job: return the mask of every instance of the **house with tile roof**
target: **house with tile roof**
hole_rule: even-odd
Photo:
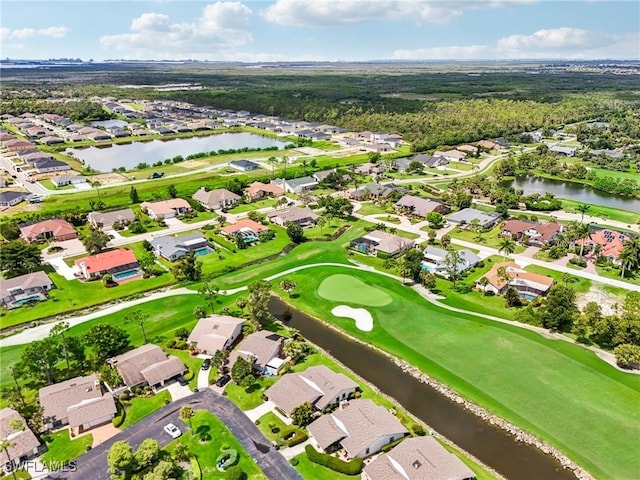
[[[311,226],[315,225],[317,221],[320,217],[316,214],[308,207],[301,207],[295,206],[286,210],[270,212],[266,217],[273,223],[281,226],[285,226],[290,223],[296,224],[302,227]]]
[[[199,319],[196,325],[190,334],[187,341],[203,354],[213,355],[218,351],[229,350],[237,339],[242,335],[242,327],[245,323],[245,319],[224,315],[213,315]]]
[[[155,390],[173,381],[186,372],[187,368],[181,360],[175,356],[167,356],[159,346],[151,344],[144,345],[108,360],[109,364],[118,371],[126,386],[130,388],[146,384]]]
[[[234,223],[234,224],[223,227],[220,230],[223,234],[229,237],[234,237],[241,236],[246,242],[253,242],[257,240],[262,232],[268,230],[268,227],[250,219],[241,219]]]
[[[590,232],[588,236],[582,239],[579,239],[572,243],[571,247],[579,247],[584,244],[586,253],[593,253],[599,250],[598,255],[606,258],[613,263],[617,265],[622,265],[619,256],[624,248],[625,242],[630,238],[629,234],[614,230],[608,229],[599,229]]]
[[[180,198],[171,199],[162,201],[150,202],[142,202],[140,205],[141,210],[147,214],[151,219],[166,219],[175,217],[192,211],[192,208],[186,200]]]
[[[258,200],[265,197],[270,196],[278,197],[284,195],[284,190],[278,186],[274,184],[265,184],[261,182],[256,181],[249,185],[248,187],[244,189],[244,193],[247,199],[251,201]]]
[[[90,212],[87,218],[89,223],[95,228],[99,228],[104,231],[113,229],[114,224],[119,224],[122,226],[128,225],[137,219],[132,209],[127,208],[125,209],[102,212]]]
[[[35,223],[21,226],[20,227],[21,236],[24,240],[29,243],[45,241],[51,240],[64,241],[77,238],[77,234],[72,225],[65,220],[59,219],[50,219]]]
[[[106,274],[112,275],[113,281],[118,282],[140,277],[142,273],[139,268],[139,262],[131,250],[121,248],[109,251],[102,252],[98,254],[81,258],[75,260],[74,264],[78,272],[77,275],[81,278],[88,281],[102,278]]]
[[[429,245],[423,252],[422,268],[434,273],[445,277],[449,277],[447,262],[447,257],[450,251]],[[473,267],[481,261],[480,257],[468,249],[457,250],[460,261],[456,266],[456,270],[458,274]]]
[[[232,351],[229,357],[229,362],[232,366],[240,355],[246,360],[253,361],[253,367],[256,372],[271,375],[277,375],[280,368],[270,368],[270,365],[274,359],[279,359],[281,355],[284,341],[284,337],[272,332],[264,330],[259,330],[249,335],[241,341],[236,349]]]
[[[11,408],[7,407],[0,410],[0,439],[6,439],[8,443],[6,451],[2,451],[4,470],[7,471],[8,458],[10,458],[14,467],[18,466],[20,462],[40,453],[41,448],[41,443],[27,425],[25,420],[18,412]],[[18,429],[14,428],[18,421],[23,426]]]
[[[418,197],[413,195],[405,195],[395,203],[396,209],[409,214],[424,218],[431,212],[436,212],[442,214],[446,214],[450,212],[450,208],[445,204],[439,201],[431,199]]]
[[[380,455],[365,467],[362,474],[362,480],[474,480],[476,476],[456,455],[448,451],[432,436],[421,436],[406,439],[388,452]]]
[[[531,300],[539,296],[546,294],[554,282],[553,278],[543,275],[523,270],[520,266],[513,262],[502,262],[493,264],[491,270],[483,277],[488,280],[488,284],[484,287],[477,284],[477,287],[485,292],[491,291],[498,295],[502,295],[510,287],[515,288],[521,298]],[[504,276],[499,273],[502,267],[504,270]]]
[[[324,365],[318,365],[307,368],[304,372],[286,374],[281,378],[265,392],[266,397],[275,404],[277,408],[289,416],[294,408],[308,402],[320,411],[332,405],[336,405],[341,401],[347,400],[358,388],[358,384],[343,374],[335,372]]]
[[[48,298],[48,292],[55,286],[44,271],[37,271],[8,279],[3,279],[0,283],[0,302],[5,308],[10,309],[18,307],[28,303],[45,300]]]
[[[502,236],[511,238],[516,241],[526,240],[526,244],[541,247],[554,240],[562,230],[561,225],[552,222],[546,223],[541,223],[519,220],[508,220],[503,226],[501,234]]]
[[[95,373],[84,377],[77,377],[69,380],[44,387],[39,390],[39,402],[43,409],[45,429],[53,429],[68,424],[73,429],[82,432],[111,421],[117,411],[113,397],[110,393],[103,393],[101,383]]]
[[[379,452],[382,447],[405,436],[408,432],[396,417],[385,408],[368,399],[357,399],[341,403],[336,411],[322,416],[308,425],[308,430],[317,446],[323,450],[330,452],[344,448],[350,458],[365,458]]]
[[[238,195],[228,190],[223,188],[211,190],[207,190],[202,186],[193,196],[192,198],[200,203],[205,208],[209,210],[226,210],[232,208],[241,202],[241,197]]]
[[[350,247],[361,253],[368,254],[376,256],[380,253],[390,256],[396,256],[414,247],[415,243],[413,240],[379,230],[375,230],[355,239],[350,242]]]

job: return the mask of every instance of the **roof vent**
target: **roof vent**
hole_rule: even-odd
[[[412,463],[413,468],[416,469],[420,468],[422,464],[417,460]]]

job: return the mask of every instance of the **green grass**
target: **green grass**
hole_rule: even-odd
[[[477,234],[473,231],[457,227],[450,231],[449,235],[454,238],[498,249],[504,237],[501,236],[502,229],[499,225],[490,230],[482,233],[480,240]],[[525,247],[516,243],[514,253],[524,253]]]
[[[617,221],[631,225],[637,224],[640,220],[640,214],[629,211],[591,204],[590,209],[587,213],[587,215],[604,219],[606,224],[606,220],[612,220]],[[563,208],[566,212],[580,214],[575,208],[582,203],[572,200],[562,199]]]
[[[186,428],[181,428],[183,435],[169,445],[169,449],[177,443],[183,443],[188,446],[190,452],[196,456],[202,471],[202,479],[210,479],[227,478],[217,470],[216,461],[221,452],[221,447],[226,446],[237,451],[239,455],[239,460],[237,464],[245,474],[245,480],[268,480],[256,464],[246,452],[242,446],[223,422],[207,411],[197,410],[191,420],[195,436]],[[209,439],[204,443],[200,443],[200,438]]]
[[[107,302],[116,299],[159,288],[173,283],[175,278],[169,273],[165,273],[159,276],[127,282],[112,288],[105,288],[101,281],[83,282],[76,280],[69,281],[49,268],[47,272],[56,287],[49,292],[49,299],[32,306],[27,306],[7,311],[0,319],[0,327],[3,328],[29,322],[59,314],[82,309]]]
[[[356,213],[363,215],[388,214],[390,212],[380,207],[374,203],[370,202],[363,202],[361,207]]]
[[[483,407],[531,432],[560,449],[598,478],[632,478],[640,468],[640,457],[637,453],[636,440],[640,432],[640,378],[618,371],[602,361],[593,353],[579,346],[560,341],[549,340],[534,332],[468,315],[453,313],[427,303],[417,293],[395,281],[372,273],[351,271],[351,275],[385,290],[394,298],[394,303],[372,310],[375,325],[372,332],[359,332],[350,320],[333,317],[330,312],[334,304],[321,300],[316,291],[319,284],[326,277],[343,272],[339,267],[323,267],[311,271],[297,272],[291,276],[300,286],[301,296],[289,301],[357,337],[409,362]]]
[[[346,475],[310,461],[305,453],[302,453],[293,458],[299,461],[295,468],[305,480],[359,480],[361,475]]]
[[[392,298],[386,292],[366,283],[361,280],[350,275],[342,274],[337,274],[325,278],[318,287],[318,295],[324,299],[334,302],[345,303],[375,307],[383,306],[392,302]]]
[[[168,355],[173,355],[179,358],[188,368],[190,372],[193,372],[193,377],[188,383],[191,390],[197,388],[197,379],[203,362],[204,361],[196,356],[191,356],[189,350],[168,349],[164,349]]]
[[[268,440],[272,441],[276,441],[280,440],[281,431],[282,432],[290,428],[289,426],[284,423],[281,419],[272,412],[269,412],[259,418],[259,422],[257,425],[258,428]],[[268,426],[272,422],[275,426],[274,431]]]
[[[52,190],[68,190],[73,189],[76,187],[73,185],[67,185],[59,187],[55,186],[50,179],[46,179],[38,182],[39,183],[45,188]]]
[[[77,458],[86,452],[87,447],[92,444],[93,438],[91,434],[85,435],[75,439],[71,439],[69,435],[69,429],[65,429],[46,435],[52,439],[47,444],[48,451],[42,455],[41,460],[46,466],[50,461],[55,465],[59,466]]]
[[[180,220],[184,223],[188,223],[186,224],[200,222],[208,220],[213,220],[219,216],[216,212],[206,211],[198,212],[194,211],[195,216],[191,217],[180,217]]]
[[[19,470],[15,472],[15,476],[16,480],[28,480],[32,479],[31,475],[26,471],[24,470]],[[9,479],[13,480],[13,475],[9,473],[10,474],[2,475],[0,477],[2,479]]]
[[[255,201],[248,203],[242,203],[238,205],[229,211],[229,213],[237,214],[274,206],[279,199],[275,199],[271,197],[266,198]]]
[[[258,377],[255,383],[248,388],[242,387],[231,381],[225,388],[225,393],[228,399],[237,405],[241,410],[251,410],[259,406],[263,403],[262,395],[267,388],[274,384],[277,379],[276,377]]]
[[[150,397],[136,397],[130,400],[131,405],[126,408],[126,417],[124,422],[120,428],[124,429],[136,423],[156,411],[165,406],[165,402],[171,399],[169,392],[165,390]]]
[[[636,285],[640,285],[640,270],[632,271],[626,270],[624,279],[621,276],[621,269],[616,267],[608,266],[602,266],[596,265],[596,270],[599,275],[608,278],[625,281]]]

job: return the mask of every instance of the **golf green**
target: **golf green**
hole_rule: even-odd
[[[317,288],[317,294],[324,299],[332,301],[362,305],[379,307],[387,305],[392,302],[392,297],[386,292],[350,275],[340,274],[335,274],[324,279]]]

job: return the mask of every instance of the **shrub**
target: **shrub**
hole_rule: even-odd
[[[184,379],[187,381],[191,381],[193,379],[194,375],[195,374],[191,371],[189,371],[183,375]]]
[[[312,445],[307,445],[305,448],[305,452],[309,460],[314,463],[321,465],[338,472],[347,475],[356,475],[361,472],[363,465],[363,460],[360,458],[356,458],[346,462],[333,456],[318,452]]]
[[[117,401],[115,401],[117,410],[116,414],[117,415],[113,418],[112,423],[114,427],[119,428],[124,422],[126,418],[126,412],[121,402]]]
[[[414,436],[425,436],[426,432],[423,426],[419,424],[414,424],[411,426],[411,430]]]
[[[308,439],[308,436],[306,432],[301,430],[295,430],[295,435],[285,442],[288,447],[292,447],[301,443],[302,443]]]
[[[174,348],[176,344],[177,340],[174,338],[168,341],[166,345],[168,349],[169,348]]]
[[[581,257],[577,256],[574,257],[572,257],[569,261],[570,264],[578,266],[584,268],[588,265],[585,259]]]
[[[233,449],[229,449],[223,451],[216,460],[216,464],[219,470],[226,470],[234,465],[238,462],[239,456],[237,451]]]
[[[227,469],[226,474],[226,479],[229,480],[241,480],[245,478],[245,474],[242,469],[238,466],[236,465],[237,466],[232,466]]]
[[[297,458],[293,458],[290,460],[290,464],[295,467],[296,466],[299,464],[299,460]]]

